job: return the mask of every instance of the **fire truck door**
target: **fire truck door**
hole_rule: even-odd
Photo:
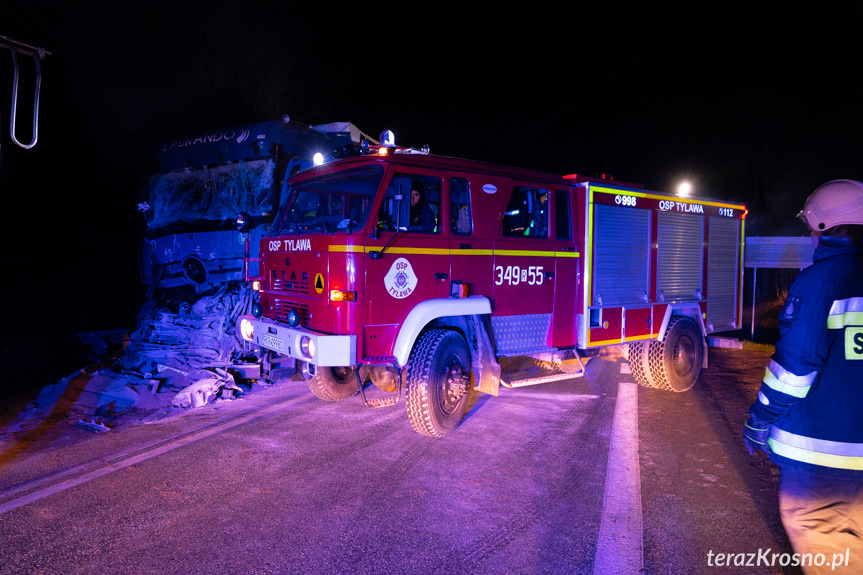
[[[577,240],[574,212],[574,203],[573,190],[568,188],[554,190],[552,217],[554,221],[555,257],[555,285],[552,318],[552,333],[551,344],[556,348],[577,345],[577,310],[578,304],[577,295],[580,279],[578,273],[581,255]]]
[[[396,173],[391,180],[378,215],[378,237],[367,239],[366,294],[366,323],[363,348],[365,356],[390,356],[399,327],[415,305],[428,299],[449,297],[450,272],[449,241],[441,232],[441,210],[442,182],[441,178],[419,174]],[[411,207],[411,192],[419,191],[420,196]]]
[[[549,189],[517,184],[512,190],[508,205],[494,244],[493,293],[494,308],[492,321],[499,355],[537,352],[550,347],[550,332],[555,286],[555,241],[549,235]]]
[[[476,228],[488,222],[474,221],[474,215],[479,219],[484,212],[482,201],[486,199],[479,184],[472,189],[469,177],[448,177],[450,238],[452,281],[467,284],[470,295],[492,296],[493,242],[491,234],[484,234],[482,229]],[[472,196],[472,192],[476,192],[477,196]]]

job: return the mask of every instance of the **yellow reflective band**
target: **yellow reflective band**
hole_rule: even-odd
[[[787,370],[780,364],[774,360],[771,360],[767,366],[767,369],[774,374],[777,379],[786,384],[799,387],[803,387],[811,385],[815,380],[819,372],[815,371],[805,375],[797,375]]]
[[[828,329],[841,329],[847,326],[863,326],[863,311],[853,311],[851,312],[847,312],[835,315],[829,315],[828,318],[827,325]]]
[[[524,250],[465,249],[429,248],[393,247],[386,248],[386,253],[406,255],[412,254],[419,255],[473,255],[496,256],[521,256],[544,257],[575,258],[581,258],[580,252],[569,252]],[[329,245],[329,251],[339,253],[361,253],[373,251],[380,251],[383,247],[373,246],[351,245]]]
[[[388,247],[385,253],[394,254],[405,254],[428,255],[450,255],[450,249],[423,248],[402,248]]]
[[[696,198],[684,198],[677,196],[672,196],[640,192],[627,189],[616,189],[601,187],[602,186],[590,185],[591,192],[620,195],[619,194],[650,199],[665,200],[671,200],[682,203],[695,203],[707,206],[722,207],[736,209],[745,211],[745,205],[724,203],[712,201],[706,201]]]
[[[829,312],[827,324],[828,329],[841,329],[847,326],[863,326],[863,298],[859,297],[855,297],[834,301]]]
[[[808,450],[786,444],[779,441],[771,437],[768,442],[772,451],[777,454],[786,458],[806,463],[834,468],[852,470],[863,471],[863,456],[853,456],[830,454]]]
[[[329,245],[329,252],[357,253],[364,253],[366,250],[363,245]]]
[[[811,387],[811,380],[806,384],[806,378],[801,378],[789,372],[780,373],[778,377],[771,371],[771,367],[777,367],[772,364],[766,368],[763,380],[763,384],[779,392],[799,398],[805,397],[808,393]],[[789,376],[796,378],[793,383],[782,380],[784,379],[790,379]]]
[[[494,256],[526,256],[549,257],[555,257],[556,252],[552,251],[534,251],[512,250],[494,250]]]
[[[850,327],[845,329],[845,360],[863,360],[863,327]]]

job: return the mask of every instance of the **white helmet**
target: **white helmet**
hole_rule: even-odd
[[[839,225],[848,224],[863,225],[863,183],[853,180],[843,180],[831,181],[820,186],[807,198],[803,210],[798,214],[813,231],[822,231]]]

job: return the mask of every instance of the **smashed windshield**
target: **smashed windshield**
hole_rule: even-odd
[[[272,192],[275,163],[271,158],[266,158],[200,168],[188,168],[154,175],[150,181],[148,197],[147,232],[168,232],[190,229],[198,231],[233,229],[238,213],[243,212],[253,215],[262,215],[272,212]]]
[[[371,203],[382,178],[383,170],[382,166],[370,166],[364,168],[333,173],[317,178],[301,182],[290,187],[286,196],[287,200],[280,209],[279,213],[271,228],[271,233],[300,233],[316,231],[331,233],[342,231],[349,233],[362,227],[366,221]]]

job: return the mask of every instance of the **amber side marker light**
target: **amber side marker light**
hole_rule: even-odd
[[[356,301],[356,291],[330,290],[330,301],[339,302],[351,302]]]
[[[454,281],[451,285],[451,297],[456,298],[465,298],[469,296],[469,288],[468,284],[458,281]]]

